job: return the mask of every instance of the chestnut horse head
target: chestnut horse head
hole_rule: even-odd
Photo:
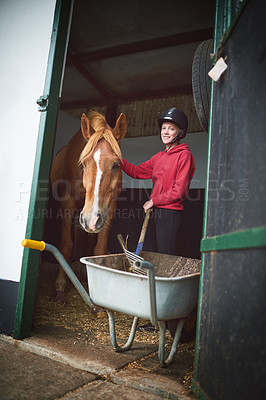
[[[79,219],[81,225],[88,233],[97,233],[101,231],[107,219],[108,224],[108,210],[112,203],[120,193],[122,176],[120,164],[122,157],[119,142],[125,136],[126,130],[126,118],[124,114],[120,114],[113,129],[108,125],[104,116],[95,111],[91,111],[89,115],[89,120],[84,113],[81,119],[81,127],[82,133],[87,142],[80,156],[79,162],[83,167],[83,185],[86,191],[85,198],[85,203]]]

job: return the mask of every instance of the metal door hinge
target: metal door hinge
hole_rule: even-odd
[[[45,96],[40,96],[40,98],[36,101],[39,106],[38,111],[42,112],[47,111],[49,101],[49,97],[44,95]]]

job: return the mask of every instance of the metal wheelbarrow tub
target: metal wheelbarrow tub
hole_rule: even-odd
[[[151,315],[149,289],[149,280],[148,276],[139,275],[121,270],[125,259],[124,254],[118,254],[105,256],[85,257],[79,260],[86,264],[89,290],[91,301],[101,307],[149,320]],[[183,318],[189,315],[196,303],[198,298],[199,273],[191,275],[174,277],[161,277],[155,276],[155,285],[156,299],[157,319],[165,321],[177,318]],[[142,256],[149,262],[148,252]],[[104,263],[106,266],[100,265]]]
[[[80,260],[86,265],[89,291],[92,302],[106,309],[109,318],[110,338],[113,348],[118,352],[128,350],[133,342],[139,318],[149,319],[155,326],[159,326],[159,343],[158,356],[162,366],[167,366],[173,361],[185,319],[195,307],[198,297],[199,273],[182,276],[176,276],[182,267],[182,261],[199,264],[199,260],[188,259],[156,253],[142,252],[145,262],[139,262],[141,267],[148,269],[148,276],[138,275],[125,271],[125,258],[124,254],[109,255],[105,256],[85,257]],[[134,316],[130,334],[127,343],[121,347],[117,344],[114,317],[114,311]],[[165,321],[179,318],[179,319],[170,353],[166,360],[165,354],[165,336],[166,328]],[[155,274],[168,276],[155,276]]]
[[[23,239],[22,246],[41,251],[46,250],[53,254],[87,305],[91,307],[100,306],[105,308],[108,313],[111,344],[115,351],[120,352],[130,349],[134,340],[139,318],[149,319],[155,326],[159,326],[159,338],[158,357],[162,366],[167,366],[173,361],[185,319],[195,306],[198,299],[199,273],[195,273],[184,276],[175,276],[184,263],[200,264],[200,260],[188,259],[156,253],[142,252],[145,261],[140,261],[138,267],[147,269],[147,276],[131,273],[124,271],[124,264],[125,258],[124,254],[120,254],[104,256],[85,257],[80,260],[86,264],[88,277],[89,295],[84,288],[58,249],[48,243],[31,240]],[[118,346],[116,339],[114,311],[132,315],[133,320],[128,340],[124,346]],[[166,329],[165,320],[180,318],[177,326],[171,349],[167,359],[165,355],[165,335]]]

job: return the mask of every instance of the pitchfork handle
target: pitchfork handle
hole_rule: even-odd
[[[125,252],[126,249],[127,251],[127,248],[122,235],[121,234],[117,234],[117,238],[119,241],[122,247],[124,252]]]
[[[145,237],[148,224],[151,211],[151,209],[148,209],[145,215],[145,216],[142,228],[139,239],[136,251],[136,254],[139,255],[139,254],[142,249],[143,244]]]

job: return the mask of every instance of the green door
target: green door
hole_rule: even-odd
[[[30,200],[26,233],[26,237],[38,240],[42,237],[48,187],[50,166],[51,162],[59,101],[67,48],[73,7],[73,0],[57,0],[56,4],[48,62],[43,96],[37,101],[39,105],[39,110],[41,113],[34,169]],[[38,274],[39,255],[39,251],[29,251],[29,249],[24,249],[22,264],[21,277],[19,286],[18,297],[14,328],[14,338],[19,339],[30,336],[31,332],[37,278]]]
[[[218,81],[212,84],[211,109],[209,132],[208,173],[205,201],[204,228],[201,244],[202,260],[194,376],[191,387],[198,397],[202,399],[224,400],[239,399],[244,400],[265,398],[266,384],[266,324],[265,320],[266,310],[265,294],[266,280],[266,215],[265,211],[266,195],[266,138],[265,134],[266,84],[265,70],[266,66],[265,43],[262,39],[266,37],[265,12],[265,2],[261,0],[234,1],[230,0],[217,0],[214,48],[218,58],[223,57],[229,67]]]

